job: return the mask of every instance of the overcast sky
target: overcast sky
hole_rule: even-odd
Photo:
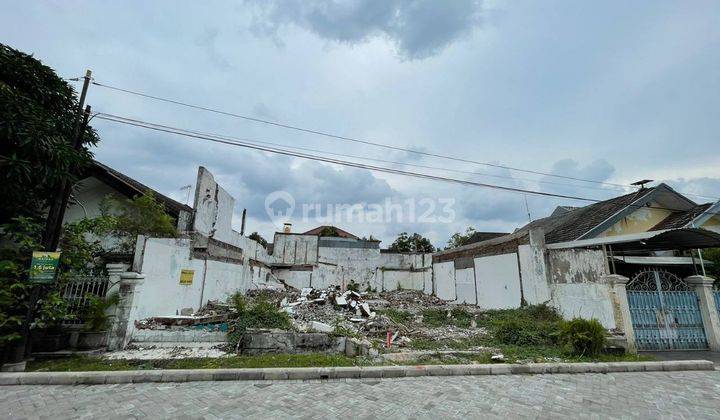
[[[683,192],[720,197],[720,4],[716,1],[447,1],[375,0],[335,1],[306,0],[225,2],[129,1],[1,1],[0,41],[33,55],[65,77],[77,77],[88,67],[99,82],[242,114],[400,147],[574,177],[624,184],[645,178],[664,181]],[[358,235],[380,238],[386,247],[401,230],[421,232],[439,246],[454,232],[471,225],[480,230],[510,231],[528,221],[524,195],[371,172],[198,141],[94,119],[102,141],[94,153],[99,160],[183,202],[182,186],[194,183],[198,165],[206,166],[237,199],[236,215],[248,208],[248,228],[271,239],[274,228],[265,211],[266,194],[284,189],[300,203],[343,204],[446,198],[454,198],[454,222],[339,223]],[[614,187],[572,181],[406,153],[312,135],[143,99],[92,86],[87,100],[94,110],[190,129],[339,153],[450,169],[454,172],[404,166],[400,168],[475,181],[601,199],[623,193]],[[527,195],[531,218],[545,217],[555,205],[584,205],[577,201]],[[315,227],[294,219],[297,231]],[[698,203],[712,200],[691,196]]]

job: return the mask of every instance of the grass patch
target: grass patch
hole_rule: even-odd
[[[473,315],[461,307],[457,307],[450,310],[446,309],[428,309],[422,311],[423,319],[423,324],[430,327],[438,327],[451,325],[461,328],[469,328],[473,319]],[[447,315],[449,311],[450,316]]]
[[[391,309],[384,309],[375,311],[378,313],[385,315],[395,322],[402,324],[407,324],[413,320],[414,316],[409,312],[404,310],[400,310],[389,308]]]
[[[348,366],[359,366],[372,364],[365,358],[352,358],[341,355],[333,355],[313,353],[309,354],[272,354],[253,356],[234,356],[215,358],[201,358],[158,360],[108,360],[95,357],[76,357],[65,359],[60,359],[28,362],[27,371],[110,371],[133,370],[176,369],[209,369],[234,368],[298,367],[325,367]]]
[[[415,338],[409,343],[409,347],[414,350],[438,350],[442,349],[461,350],[466,350],[479,347],[488,347],[489,340],[484,336],[480,335],[461,340],[434,340],[426,338]]]
[[[359,332],[346,327],[340,325],[336,325],[332,334],[332,335],[341,337],[345,337],[354,338],[362,340],[364,338]]]

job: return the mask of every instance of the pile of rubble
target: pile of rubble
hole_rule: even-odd
[[[474,322],[468,329],[449,325],[430,327],[423,322],[423,313],[428,310],[446,310],[450,319],[452,308],[462,308],[469,313],[474,314],[481,311],[478,307],[470,305],[451,305],[439,298],[417,291],[403,290],[380,292],[360,292],[356,290],[344,290],[334,285],[325,289],[306,288],[298,289],[287,287],[283,290],[266,289],[248,291],[244,298],[251,305],[260,299],[272,302],[291,317],[295,330],[302,332],[318,332],[343,335],[374,344],[378,347],[391,348],[409,346],[413,340],[420,339],[441,343],[453,340],[464,340],[486,332],[481,328],[477,328]],[[212,331],[227,331],[229,319],[235,318],[235,309],[232,304],[212,301],[196,312],[186,311],[174,316],[152,317],[135,323],[137,328],[164,329],[204,329]],[[401,323],[395,315],[399,311],[404,313]]]

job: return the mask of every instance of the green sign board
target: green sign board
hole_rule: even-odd
[[[32,257],[29,276],[29,283],[36,284],[52,284],[55,280],[56,271],[59,263],[60,256],[60,252],[54,252],[34,251]]]

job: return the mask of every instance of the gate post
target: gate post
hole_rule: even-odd
[[[685,282],[693,288],[698,297],[699,308],[701,313],[706,337],[710,351],[720,351],[720,318],[717,311],[712,288],[715,279],[699,275],[694,275],[685,278]]]
[[[138,291],[136,287],[142,284],[145,276],[141,274],[133,272],[116,272],[112,273],[119,279],[119,302],[115,309],[114,316],[110,330],[108,340],[108,349],[112,351],[115,350],[122,350],[129,340],[128,331],[132,327],[129,323],[135,295]]]
[[[627,295],[626,286],[630,278],[620,275],[614,274],[604,276],[604,281],[612,287],[615,299],[615,307],[620,316],[616,321],[618,329],[622,330],[625,335],[628,353],[637,353],[637,348],[635,336]]]

